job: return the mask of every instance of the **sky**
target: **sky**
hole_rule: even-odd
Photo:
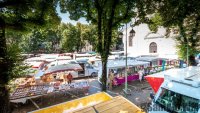
[[[85,18],[81,18],[77,21],[71,20],[69,17],[70,14],[68,13],[62,13],[60,12],[60,8],[59,5],[56,9],[58,14],[61,18],[63,23],[73,23],[71,24],[76,25],[77,22],[79,22],[83,24],[88,24],[88,23]]]

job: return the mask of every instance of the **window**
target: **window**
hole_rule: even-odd
[[[153,43],[150,43],[149,48],[149,53],[157,53],[157,44],[155,42],[151,42]]]
[[[161,91],[162,91],[157,100],[156,101],[157,104],[161,107],[172,113],[197,113],[199,108],[199,100],[195,98],[186,96],[169,90],[162,88]]]
[[[130,35],[129,37],[129,46],[132,46],[132,39],[133,39]]]

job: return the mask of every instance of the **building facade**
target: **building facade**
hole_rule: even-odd
[[[133,37],[128,36],[130,35],[129,32],[131,31],[132,27],[128,27],[127,30],[127,51],[128,55],[132,56],[151,55],[152,55],[164,58],[176,59],[178,58],[176,46],[175,37],[173,36],[166,38],[165,35],[166,31],[165,28],[161,27],[160,27],[156,33],[151,32],[147,24],[141,24],[132,28],[135,30],[135,36]],[[123,32],[123,36],[124,50],[126,50],[126,29]]]

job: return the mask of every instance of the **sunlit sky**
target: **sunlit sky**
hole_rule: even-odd
[[[59,5],[56,9],[59,16],[61,17],[62,21],[62,22],[67,23],[73,23],[71,24],[76,25],[77,22],[79,22],[83,24],[88,24],[88,23],[85,18],[81,18],[77,21],[71,20],[69,17],[70,14],[68,13],[62,13],[60,12],[60,8]]]

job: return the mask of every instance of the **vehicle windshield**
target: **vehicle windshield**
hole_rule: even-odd
[[[166,89],[162,88],[162,90],[157,100],[156,99],[156,103],[160,105],[160,106],[169,111],[175,113],[197,113],[199,108],[199,100],[194,98],[183,95]]]

